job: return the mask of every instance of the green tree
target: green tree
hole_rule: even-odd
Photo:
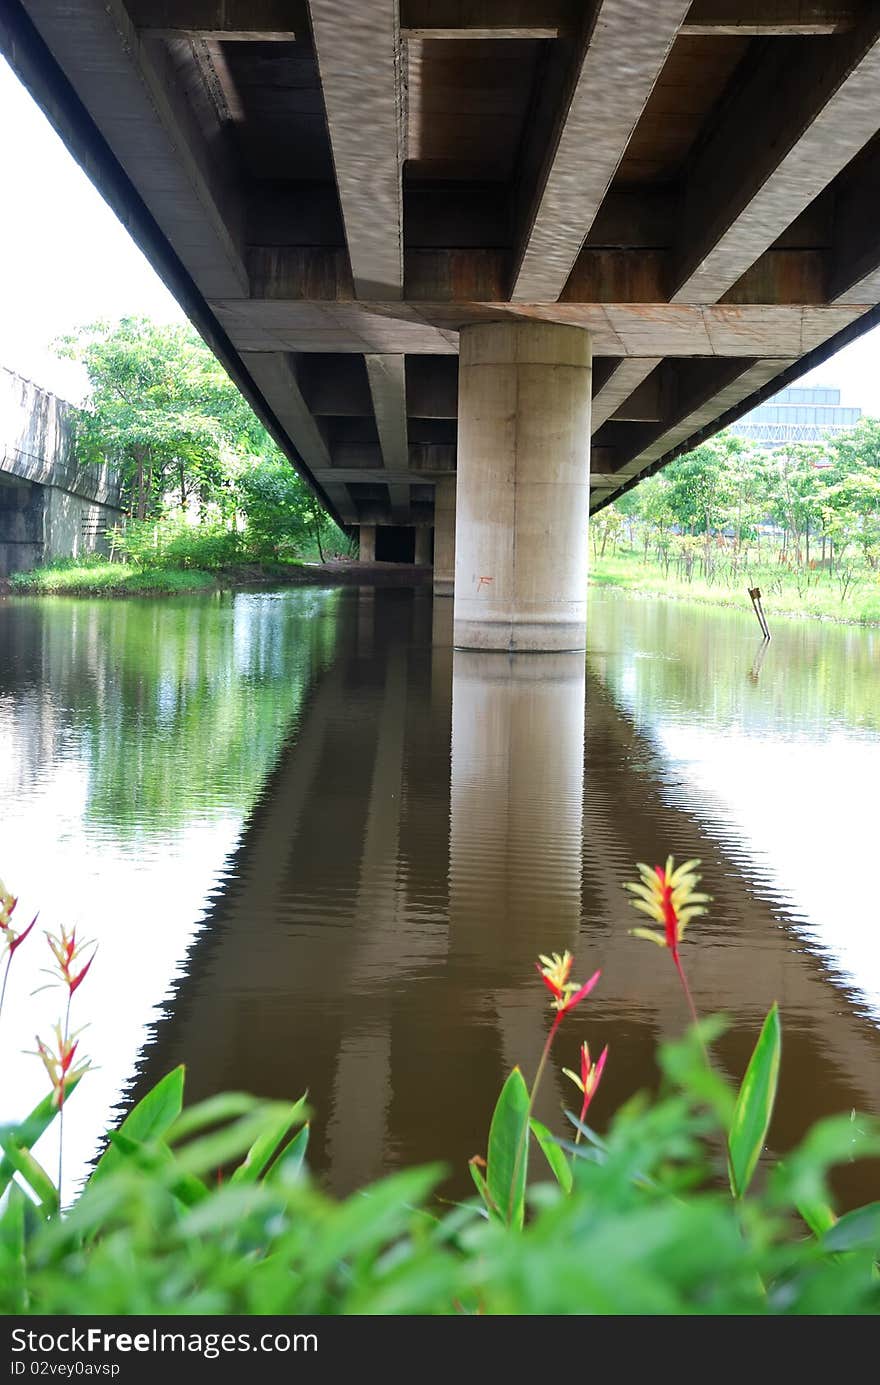
[[[124,500],[131,516],[141,519],[160,513],[171,494],[183,509],[195,497],[202,508],[228,494],[229,463],[241,440],[243,427],[249,442],[256,436],[239,409],[235,409],[228,393],[237,391],[199,337],[189,326],[158,324],[144,318],[125,318],[113,326],[102,322],[81,329],[60,344],[62,353],[84,363],[91,388],[89,405],[83,417],[80,445],[93,454],[109,459],[122,475]]]

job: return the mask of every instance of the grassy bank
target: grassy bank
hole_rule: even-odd
[[[299,563],[236,564],[207,570],[195,567],[160,566],[144,568],[134,563],[101,561],[80,563],[61,562],[25,573],[14,574],[7,583],[11,593],[25,595],[112,596],[145,595],[149,596],[187,594],[302,579],[308,575],[308,569]]]
[[[90,596],[165,595],[213,590],[218,586],[217,575],[199,570],[165,569],[142,570],[128,564],[102,563],[97,565],[50,567],[13,575],[9,580],[9,588],[14,593],[30,595],[86,595]]]
[[[667,573],[662,564],[650,559],[645,563],[640,553],[620,548],[615,555],[597,556],[591,554],[590,581],[592,585],[618,588],[636,594],[717,605],[749,608],[748,587],[754,585],[761,587],[766,615],[832,620],[861,625],[880,625],[880,582],[876,574],[865,574],[852,584],[842,600],[839,583],[826,572],[810,573],[808,583],[805,574],[794,574],[773,566],[751,568],[742,572],[736,584],[718,579],[710,582],[695,574],[691,581],[677,574],[673,564]]]

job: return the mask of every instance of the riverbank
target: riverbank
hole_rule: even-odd
[[[170,596],[285,585],[338,585],[351,584],[392,585],[426,579],[429,570],[401,564],[387,563],[364,564],[349,559],[322,563],[290,563],[244,564],[212,570],[167,567],[144,570],[132,564],[107,562],[45,567],[0,580],[0,595],[97,597]]]
[[[661,565],[650,560],[646,563],[635,553],[619,553],[615,556],[591,557],[589,581],[592,586],[615,588],[635,595],[726,607],[750,609],[748,588],[753,580],[761,589],[763,605],[768,618],[775,616],[804,619],[828,620],[840,623],[867,626],[880,626],[880,581],[875,577],[856,580],[842,600],[838,583],[826,573],[811,574],[809,587],[801,578],[801,591],[796,576],[774,567],[744,573],[736,586],[707,581],[695,575],[691,582],[677,576],[671,568],[668,576]]]

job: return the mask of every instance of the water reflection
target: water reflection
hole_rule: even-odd
[[[701,856],[714,907],[687,956],[698,1005],[733,1017],[720,1057],[731,1072],[741,1072],[761,1016],[778,998],[786,1024],[782,1101],[771,1139],[783,1148],[819,1113],[879,1107],[880,1034],[873,1020],[878,972],[870,845],[880,748],[875,677],[876,637],[861,631],[779,624],[758,668],[752,616],[601,596],[593,602],[588,663],[566,656],[507,656],[452,651],[450,604],[418,591],[365,589],[150,604],[6,603],[0,610],[0,727],[5,800],[0,861],[49,922],[84,920],[102,939],[88,1044],[103,1068],[77,1095],[80,1156],[134,1070],[129,1099],[178,1061],[186,1061],[192,1099],[232,1086],[282,1098],[309,1088],[316,1113],[313,1164],[340,1192],[401,1163],[444,1157],[457,1172],[450,1188],[467,1191],[466,1158],[484,1148],[490,1104],[512,1062],[534,1065],[547,1020],[546,995],[533,973],[536,952],[572,947],[582,977],[601,965],[602,984],[565,1033],[559,1060],[571,1065],[580,1039],[611,1044],[611,1060],[594,1110],[597,1122],[638,1087],[655,1083],[655,1038],[679,1032],[685,1015],[669,959],[627,933],[635,919],[620,888],[637,859]],[[19,1108],[33,1059],[3,1069],[2,1115]],[[25,991],[6,1035],[44,1024]],[[874,1197],[873,1181],[858,1167],[847,1172],[846,1196]],[[542,1114],[559,1129],[562,1092],[549,1085]]]
[[[205,916],[206,899],[220,884],[243,823],[285,736],[293,732],[308,688],[333,659],[338,629],[334,614],[338,591],[289,593],[283,600],[262,596],[159,602],[0,601],[0,873],[21,895],[22,917],[40,911],[41,925],[56,931],[62,922],[99,941],[99,958],[76,1002],[75,1024],[89,1022],[82,1044],[97,1064],[68,1110],[66,1139],[71,1177],[93,1153],[96,1139],[128,1082],[148,1030]],[[33,1047],[34,1032],[50,1033],[61,1003],[56,992],[33,993],[45,980],[43,947],[36,936],[18,953],[0,1031],[0,1121],[22,1114],[42,1093],[41,1065],[20,1050]],[[50,1168],[55,1155],[40,1149]]]
[[[484,978],[486,1012],[497,1031],[504,1069],[519,1063],[533,1070],[545,1040],[544,1017],[524,979],[535,980],[535,959],[541,952],[577,949],[581,909],[585,666],[582,654],[514,655],[457,650],[453,661],[449,862],[449,962],[460,975]],[[549,1110],[560,1107],[548,1092]]]

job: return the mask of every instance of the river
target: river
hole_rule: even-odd
[[[698,1008],[730,1017],[718,1059],[731,1074],[741,1074],[765,1010],[778,998],[785,1030],[781,1096],[770,1142],[784,1149],[819,1115],[856,1108],[880,1113],[880,925],[876,866],[880,733],[877,633],[826,624],[775,621],[774,641],[762,650],[753,614],[593,592],[586,662],[582,656],[501,656],[452,651],[450,604],[421,589],[302,589],[156,601],[0,600],[0,874],[47,928],[70,923],[99,943],[96,963],[73,1004],[94,1067],[66,1111],[65,1159],[72,1188],[110,1118],[176,1062],[185,1062],[190,1100],[228,1087],[293,1099],[308,1087],[315,1114],[311,1165],[339,1193],[404,1162],[443,1159],[454,1171],[449,1188],[467,1190],[466,1158],[484,1150],[491,1103],[510,1065],[534,1069],[548,1012],[533,962],[539,952],[571,948],[580,978],[602,967],[602,982],[561,1033],[557,1062],[573,1066],[579,1041],[610,1045],[609,1068],[592,1112],[599,1127],[626,1096],[656,1084],[655,1041],[679,1032],[687,1016],[668,956],[627,933],[638,920],[621,888],[637,862],[699,856],[713,904],[684,951]],[[46,957],[35,935],[17,955],[0,1032],[0,1121],[20,1114],[42,1094],[40,1063],[23,1051],[57,1018],[59,992],[37,991]],[[873,1171],[854,1165],[839,1180],[845,1201],[876,1197]],[[561,1133],[564,1084],[548,1082],[541,1114]]]

